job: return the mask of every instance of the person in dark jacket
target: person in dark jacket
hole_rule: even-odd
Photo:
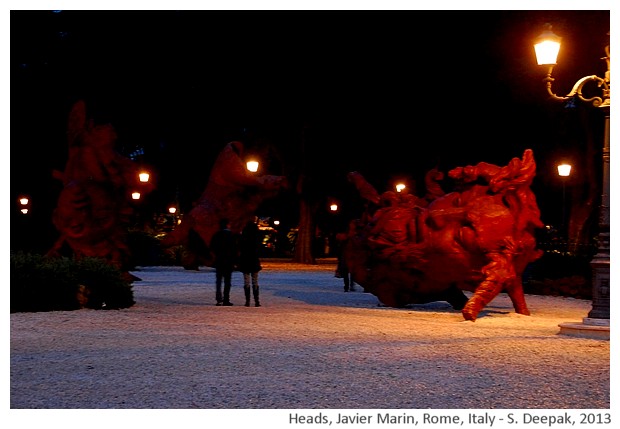
[[[346,262],[345,254],[347,243],[348,237],[346,233],[341,232],[336,235],[337,251],[337,266],[336,270],[335,277],[343,279],[344,287],[344,292],[355,291],[355,283],[351,273]]]
[[[234,304],[230,302],[230,293],[232,282],[232,274],[236,260],[237,254],[237,241],[235,236],[230,229],[230,221],[225,218],[220,220],[219,229],[213,236],[210,244],[210,248],[214,255],[214,264],[216,271],[216,306],[231,306]],[[222,295],[222,280],[224,283],[224,290]]]
[[[259,258],[260,240],[259,230],[255,219],[247,222],[240,236],[239,252],[239,270],[243,273],[245,298],[246,298],[245,306],[249,308],[251,299],[250,280],[251,283],[255,306],[260,308],[258,276],[258,272],[262,269]]]

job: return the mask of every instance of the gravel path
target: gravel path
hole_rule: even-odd
[[[527,296],[532,316],[516,315],[507,296],[502,294],[489,305],[475,322],[464,321],[460,313],[443,302],[398,309],[380,307],[375,296],[359,291],[344,293],[341,280],[333,277],[333,265],[303,266],[268,261],[260,275],[262,308],[244,307],[241,273],[233,275],[232,307],[214,306],[214,272],[207,268],[188,272],[179,267],[146,267],[133,272],[143,280],[133,284],[136,306],[122,310],[82,310],[69,312],[19,313],[10,315],[10,409],[172,409],[317,409],[441,409],[490,408],[579,409],[610,408],[610,342],[559,335],[558,323],[581,320],[591,308],[590,301],[553,297]]]

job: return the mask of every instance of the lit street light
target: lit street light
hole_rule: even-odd
[[[251,172],[257,172],[259,165],[259,163],[260,162],[251,160],[246,163],[247,169]]]
[[[402,183],[399,183],[395,185],[396,191],[400,193],[401,192],[406,188],[406,185]]]
[[[562,177],[566,177],[570,176],[571,171],[572,167],[570,164],[561,164],[557,166],[558,171],[558,175]]]
[[[552,32],[550,24],[546,24],[545,31],[536,39],[535,48],[538,64],[547,67],[547,72],[544,80],[547,91],[553,100],[564,102],[573,99],[577,99],[596,108],[600,108],[605,116],[605,129],[602,156],[603,178],[599,220],[598,251],[591,261],[591,265],[593,272],[593,288],[592,309],[582,324],[570,323],[560,323],[561,333],[578,336],[588,336],[609,339],[610,319],[610,250],[609,246],[610,238],[610,139],[609,135],[610,123],[610,54],[609,45],[605,48],[607,68],[604,78],[593,75],[583,77],[575,83],[572,90],[565,96],[557,96],[552,89],[552,84],[555,79],[551,76],[555,65],[561,44],[561,38]],[[596,83],[601,92],[601,96],[585,98],[582,93],[584,86],[590,82]]]
[[[140,173],[139,174],[139,178],[140,182],[145,183],[147,183],[149,180],[150,176],[148,172],[142,172]]]
[[[30,201],[29,197],[25,196],[21,196],[18,200],[19,202],[20,212],[25,215],[29,213],[30,207]]]

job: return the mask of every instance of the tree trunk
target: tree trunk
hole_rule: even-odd
[[[312,205],[307,199],[302,197],[300,200],[300,214],[298,234],[295,245],[295,252],[293,260],[294,262],[306,264],[317,264],[313,252],[313,244],[316,225],[314,213]]]

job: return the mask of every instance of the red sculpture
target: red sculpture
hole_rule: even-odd
[[[68,158],[64,172],[54,171],[53,177],[63,182],[63,188],[59,196],[52,220],[60,236],[49,252],[48,256],[58,256],[70,250],[75,258],[86,257],[98,257],[125,272],[128,268],[130,251],[126,242],[126,226],[133,212],[130,193],[139,189],[143,194],[152,191],[152,185],[139,182],[139,172],[136,163],[114,151],[117,137],[115,130],[111,124],[96,124],[87,115],[86,107],[84,101],[78,101],[72,108],[69,116],[67,136],[68,140]]]
[[[535,196],[530,188],[536,168],[532,150],[527,149],[522,159],[514,158],[504,167],[486,163],[456,168],[447,173],[462,189],[445,195],[436,182],[443,177],[436,169],[427,173],[426,182],[428,191],[424,199],[408,193],[385,192],[380,197],[358,172],[349,173],[349,178],[369,203],[367,211],[362,218],[351,222],[345,258],[356,282],[375,295],[386,305],[399,308],[408,304],[447,301],[456,309],[461,309],[464,319],[474,321],[482,309],[503,290],[507,292],[517,313],[529,315],[522,288],[522,274],[526,266],[540,257],[543,252],[536,249],[535,230],[543,226]],[[462,291],[470,291],[474,294],[468,299]]]
[[[287,181],[284,176],[266,175],[257,175],[246,168],[244,157],[245,148],[241,141],[232,141],[225,146],[218,156],[211,171],[206,188],[190,212],[185,215],[181,224],[162,240],[162,246],[167,247],[182,245],[188,250],[182,265],[187,269],[197,269],[200,262],[209,265],[212,261],[212,256],[208,249],[209,244],[213,235],[218,229],[219,221],[224,218],[228,218],[233,232],[240,233],[245,224],[253,218],[258,207],[265,199],[275,197],[279,192],[287,187]]]

